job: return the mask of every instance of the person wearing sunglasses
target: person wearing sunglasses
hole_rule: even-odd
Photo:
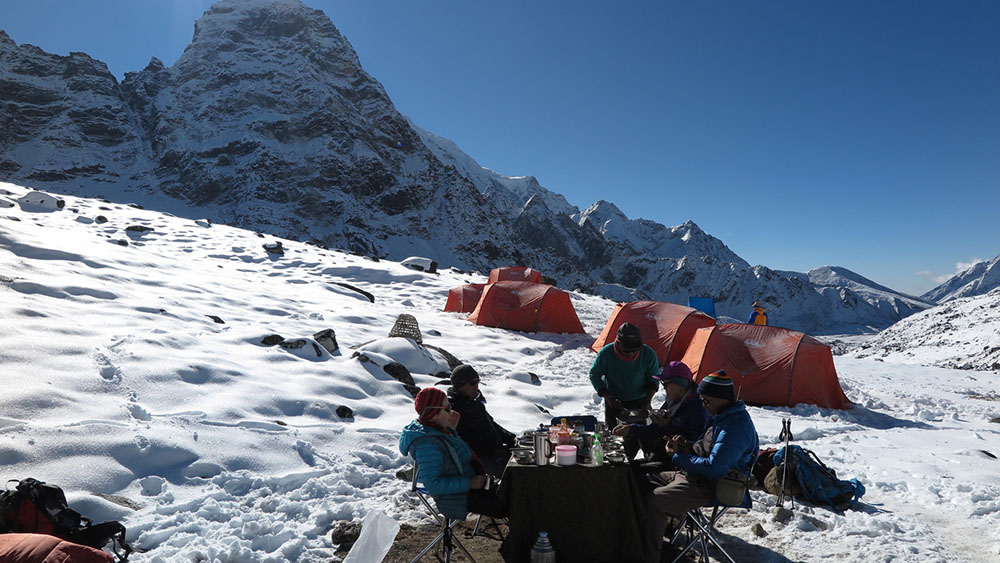
[[[716,483],[734,468],[748,478],[760,450],[758,435],[744,403],[737,400],[733,383],[723,369],[704,377],[697,387],[697,392],[705,409],[711,417],[711,426],[698,441],[692,442],[678,435],[667,440],[666,451],[672,454],[672,462],[678,471],[667,471],[649,476],[655,487],[647,497],[647,511],[644,555],[649,563],[659,563],[661,553],[661,542],[670,517],[680,519],[691,509],[712,503],[715,499]]]
[[[482,460],[487,474],[497,477],[501,476],[511,454],[511,448],[516,445],[517,437],[497,423],[487,411],[485,398],[480,389],[480,376],[472,366],[463,364],[453,369],[450,379],[452,385],[446,392],[453,408],[461,415],[456,429],[458,434]]]
[[[434,387],[427,387],[416,394],[414,406],[419,417],[404,428],[400,436],[399,449],[402,454],[411,456],[416,460],[419,473],[419,480],[434,500],[439,511],[448,518],[464,520],[469,512],[503,518],[507,513],[507,507],[496,494],[495,490],[486,490],[488,479],[481,461],[455,431],[461,418],[460,414],[452,409],[444,391]]]
[[[623,323],[617,330],[615,342],[604,346],[598,353],[591,367],[589,377],[594,388],[598,395],[603,398],[605,406],[605,420],[608,428],[612,429],[618,427],[618,415],[627,409],[648,410],[652,399],[658,388],[658,382],[653,378],[661,371],[655,350],[644,344],[638,327],[631,323]],[[629,459],[633,458],[640,447],[637,439],[625,438],[625,451]]]

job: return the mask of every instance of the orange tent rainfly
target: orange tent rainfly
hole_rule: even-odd
[[[696,380],[723,368],[736,384],[738,398],[752,404],[779,406],[792,406],[803,403],[836,409],[847,409],[850,404],[840,385],[829,346],[806,334],[778,327],[742,324],[724,324],[697,330],[682,360],[692,371]]]
[[[654,350],[661,366],[681,359],[697,329],[715,326],[715,319],[693,308],[675,304],[655,301],[637,301],[628,303],[619,303],[614,309],[601,333],[590,348],[596,352],[606,345],[614,342],[618,327],[625,322],[631,323],[639,328],[644,343]]]
[[[496,283],[502,281],[520,281],[538,283],[543,283],[542,275],[539,271],[526,267],[521,267],[507,266],[492,269],[487,283]]]
[[[532,332],[573,333],[585,333],[573,306],[568,293],[550,285],[526,282],[502,281],[486,285],[477,307],[467,319],[478,325]]]
[[[448,298],[444,310],[446,312],[453,312],[470,313],[475,309],[480,299],[486,284],[469,284],[449,290]]]

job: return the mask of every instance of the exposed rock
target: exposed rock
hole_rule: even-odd
[[[267,336],[262,339],[261,344],[268,346],[272,346],[281,344],[285,339],[281,336],[277,334],[273,334]]]
[[[109,221],[106,217],[102,215],[98,215],[95,219],[95,222],[99,224],[107,223]]]
[[[312,338],[331,354],[339,349],[339,346],[336,339],[335,331],[332,329],[324,329],[314,334]]]
[[[294,340],[285,340],[279,343],[279,346],[285,349],[299,349],[305,346],[308,340],[304,339],[296,339]]]
[[[793,512],[787,508],[774,506],[771,510],[773,516],[773,520],[777,522],[786,522],[793,516]]]
[[[218,324],[225,324],[225,322],[219,317],[215,315],[205,315],[208,317]]]
[[[415,383],[408,369],[403,364],[393,361],[382,367],[384,371],[398,381],[405,384],[414,387]]]
[[[337,408],[335,412],[340,418],[345,419],[353,419],[354,415],[353,410],[346,406],[341,405]]]
[[[275,242],[269,243],[263,245],[263,248],[269,253],[277,255],[284,255],[284,249],[282,244],[279,240]]]
[[[768,535],[763,527],[760,522],[755,522],[751,528],[752,533],[756,536],[762,538]]]
[[[357,541],[361,531],[361,522],[341,521],[336,524],[331,532],[331,540],[333,544],[338,545],[349,543],[352,544]]]
[[[332,282],[335,284],[346,288],[356,292],[366,297],[370,302],[374,303],[375,299],[374,295],[368,292],[350,284],[342,282]]]

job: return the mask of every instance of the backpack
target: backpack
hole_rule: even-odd
[[[834,470],[828,467],[811,451],[795,445],[790,445],[779,450],[774,456],[774,464],[778,466],[788,461],[790,474],[794,476],[802,492],[801,498],[813,504],[828,506],[837,512],[841,512],[852,505],[865,494],[865,488],[857,479],[845,480],[838,479]],[[786,448],[788,456],[786,461]]]
[[[115,521],[92,524],[91,520],[68,507],[64,492],[58,487],[30,478],[18,481],[14,480],[8,481],[18,483],[15,489],[0,493],[0,533],[34,533],[51,535],[75,543],[101,549],[111,540],[113,552],[119,563],[126,562],[132,550],[125,540],[126,531],[123,525]],[[125,554],[119,553],[116,544]]]

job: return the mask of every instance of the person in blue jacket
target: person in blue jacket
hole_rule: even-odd
[[[768,325],[768,317],[766,312],[760,301],[755,301],[752,305],[753,309],[748,318],[747,324],[756,325]]]
[[[665,451],[666,440],[676,435],[680,435],[689,440],[697,440],[703,433],[710,418],[694,388],[693,375],[687,365],[679,361],[672,361],[657,375],[652,378],[661,382],[667,399],[661,408],[650,412],[650,424],[623,424],[613,429],[613,433],[624,438],[638,439],[648,458],[644,461],[658,464],[654,466],[645,466],[646,472],[655,469],[662,471],[672,467],[670,460],[672,456],[668,456]]]
[[[487,479],[480,460],[456,433],[460,415],[452,409],[444,391],[433,387],[423,388],[416,396],[414,405],[419,417],[405,427],[400,435],[399,449],[402,454],[413,457],[417,461],[418,478],[433,499],[439,511],[448,518],[464,520],[469,512],[496,517],[505,517],[508,509],[493,490],[485,490]]]
[[[744,403],[736,400],[732,381],[723,369],[705,377],[696,389],[706,409],[712,417],[712,426],[699,441],[692,442],[680,436],[673,436],[667,443],[667,450],[673,452],[672,462],[679,470],[662,472],[654,477],[658,485],[647,497],[647,511],[644,555],[648,563],[660,563],[662,538],[669,518],[681,518],[691,509],[712,503],[715,499],[716,482],[734,468],[749,477],[759,451],[758,435]]]

